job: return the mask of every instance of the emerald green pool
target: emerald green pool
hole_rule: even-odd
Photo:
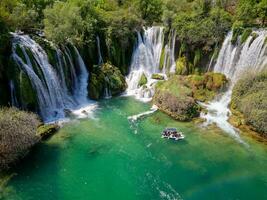
[[[8,184],[8,199],[39,200],[67,200],[82,199],[103,200],[112,199],[133,200],[137,199],[144,200],[170,199],[203,200],[214,199],[218,200],[239,199],[267,199],[267,145],[249,137],[243,136],[241,137],[250,147],[240,144],[226,134],[219,130],[202,128],[191,123],[181,123],[173,120],[164,114],[157,112],[134,123],[130,123],[127,117],[149,110],[151,106],[127,97],[123,97],[100,102],[93,119],[84,119],[67,124],[53,137],[48,141],[36,147],[33,152],[14,171],[15,175]],[[177,142],[161,139],[160,132],[166,127],[176,127],[185,133],[187,139]]]

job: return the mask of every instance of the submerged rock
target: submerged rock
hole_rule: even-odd
[[[47,139],[57,132],[59,129],[60,128],[59,125],[55,124],[44,124],[46,125],[42,125],[38,127],[37,131],[37,135],[41,137],[42,140],[46,140]]]

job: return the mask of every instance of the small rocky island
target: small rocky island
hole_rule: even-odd
[[[228,82],[224,74],[216,73],[212,73],[210,72],[203,75],[195,75],[183,76],[175,75],[171,76],[169,80],[157,83],[156,87],[156,91],[153,99],[153,103],[158,106],[160,110],[168,114],[174,118],[180,121],[189,121],[196,117],[198,117],[201,111],[201,107],[197,102],[199,101],[204,102],[211,101],[218,93],[223,91],[227,86]]]

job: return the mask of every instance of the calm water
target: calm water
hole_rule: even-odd
[[[39,200],[56,199],[60,200],[89,199],[95,200],[118,199],[129,200],[133,199],[148,200],[167,199],[204,200],[213,199],[219,200],[236,199],[267,199],[267,146],[250,138],[241,137],[249,144],[249,148],[239,144],[230,137],[218,130],[209,130],[187,123],[180,123],[159,112],[133,123],[128,122],[127,117],[149,110],[150,105],[139,102],[131,98],[119,98],[100,102],[93,119],[85,119],[68,124],[56,135],[47,142],[36,147],[33,152],[15,171],[16,175],[12,178],[8,186],[8,199]],[[160,133],[165,126],[176,127],[185,133],[186,137],[184,141],[176,142],[160,139]]]

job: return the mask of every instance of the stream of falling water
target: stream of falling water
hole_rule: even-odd
[[[150,101],[154,93],[154,88],[155,84],[158,80],[152,78],[153,74],[159,74],[165,78],[163,79],[167,79],[167,72],[173,73],[175,70],[175,54],[174,56],[175,42],[176,35],[175,31],[171,31],[169,42],[164,46],[164,27],[154,26],[143,30],[144,32],[143,36],[140,32],[137,33],[138,37],[137,43],[135,47],[132,59],[130,73],[126,78],[127,84],[128,84],[127,95],[133,95],[138,99],[144,101]],[[142,86],[139,85],[139,82],[142,76],[145,76],[147,80],[146,84]],[[161,63],[161,58],[164,58],[163,63]]]
[[[37,43],[27,35],[24,35],[13,33],[13,42],[12,57],[17,65],[26,75],[30,81],[34,91],[36,92],[37,100],[39,108],[39,112],[44,121],[48,122],[63,118],[65,118],[65,111],[79,109],[82,107],[86,107],[79,113],[84,115],[86,108],[88,111],[90,102],[87,97],[88,96],[87,87],[89,74],[83,61],[76,47],[72,45],[71,49],[66,46],[63,50],[55,49],[56,66],[53,66],[50,62],[45,50]],[[12,92],[12,104],[17,107],[16,93],[12,79],[10,85]],[[67,87],[66,80],[70,83]],[[23,90],[19,92],[28,92]],[[20,49],[22,53],[19,53]]]

